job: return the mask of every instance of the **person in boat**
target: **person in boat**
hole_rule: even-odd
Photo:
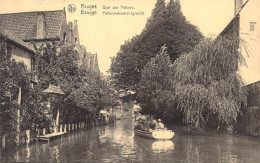
[[[154,128],[152,129],[157,129],[158,125],[157,120],[155,119],[153,119],[153,124]]]
[[[153,116],[151,116],[148,122],[149,129],[154,130],[156,128],[157,123],[156,120],[154,120]],[[154,122],[155,121],[155,122]],[[155,122],[156,122],[156,123]]]
[[[145,130],[146,129],[145,124],[145,120],[141,118],[139,120],[138,118],[137,124],[135,128],[141,130]]]
[[[162,124],[161,119],[158,119],[157,129],[164,129],[165,127],[163,123]]]
[[[146,121],[145,122],[145,128],[148,132],[151,126],[151,121],[150,117],[147,117]]]

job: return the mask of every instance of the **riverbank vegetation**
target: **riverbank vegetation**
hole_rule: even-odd
[[[120,51],[118,52],[116,57],[112,58],[112,62],[110,70],[111,74],[114,79],[114,84],[116,84],[118,88],[128,90],[136,90],[141,78],[141,74],[144,67],[150,60],[150,59],[155,57],[158,52],[163,45],[167,47],[166,51],[173,62],[177,58],[184,52],[190,52],[199,42],[202,37],[202,35],[196,27],[187,21],[185,17],[181,11],[180,2],[172,0],[166,5],[164,0],[158,0],[152,12],[151,16],[148,20],[145,27],[141,33],[141,34],[135,36],[130,40],[126,41],[125,44],[120,47]]]
[[[158,0],[145,28],[140,35],[136,36],[131,40],[122,45],[120,51],[116,57],[112,59],[111,72],[116,84],[118,88],[131,89],[136,91],[137,97],[137,102],[141,105],[143,114],[152,114],[165,120],[165,122],[190,126],[196,128],[208,128],[216,130],[230,128],[236,121],[242,106],[246,104],[246,91],[241,88],[243,83],[237,72],[238,66],[245,63],[242,56],[239,52],[238,46],[241,40],[236,37],[229,38],[219,37],[215,39],[209,38],[203,38],[196,27],[187,22],[180,9],[180,5],[179,1],[170,1],[166,7],[163,0]],[[149,37],[149,40],[144,39]]]
[[[1,105],[0,109],[1,123],[1,133],[15,131],[17,126],[17,114],[18,108],[21,112],[20,117],[20,130],[29,129],[34,130],[48,127],[54,124],[54,120],[57,114],[57,110],[59,109],[60,119],[60,123],[69,123],[86,121],[86,116],[91,117],[93,122],[101,109],[106,109],[110,108],[115,104],[117,99],[114,91],[110,89],[109,83],[102,79],[99,71],[94,71],[85,64],[80,65],[78,64],[79,56],[78,52],[71,47],[63,47],[54,41],[50,43],[47,43],[43,46],[36,48],[35,61],[35,66],[30,72],[22,62],[16,62],[11,58],[11,54],[6,54],[6,47],[4,43],[1,46],[1,62],[0,66],[1,84],[0,89]],[[59,86],[64,93],[64,95],[51,94],[44,93],[43,90],[47,89],[51,85]],[[21,88],[21,103],[19,106],[17,102],[19,88]],[[50,103],[50,107],[48,107],[48,100]]]

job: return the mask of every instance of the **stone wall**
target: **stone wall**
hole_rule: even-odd
[[[242,115],[239,116],[238,119],[236,127],[236,131],[239,133],[247,134],[251,136],[256,136],[260,137],[260,81],[244,86],[244,88],[248,90],[248,94],[247,107],[244,109],[242,109]]]

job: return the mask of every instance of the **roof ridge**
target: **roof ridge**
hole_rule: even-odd
[[[0,14],[1,15],[8,15],[19,14],[30,13],[34,13],[47,12],[52,12],[63,11],[61,12],[65,11],[63,9],[61,10],[54,10],[40,11],[30,11],[22,12],[10,13],[6,13]]]
[[[21,39],[14,33],[13,33],[9,30],[5,29],[1,27],[0,28],[0,35],[6,37],[13,42],[14,42],[19,45],[35,53],[35,49],[34,49],[33,45],[29,44],[30,43],[25,42]]]

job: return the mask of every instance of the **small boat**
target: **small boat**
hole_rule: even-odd
[[[152,139],[165,140],[170,139],[174,136],[174,132],[170,130],[166,129],[160,129],[147,131],[134,128],[136,129],[134,129],[135,135],[143,137],[151,138]]]

